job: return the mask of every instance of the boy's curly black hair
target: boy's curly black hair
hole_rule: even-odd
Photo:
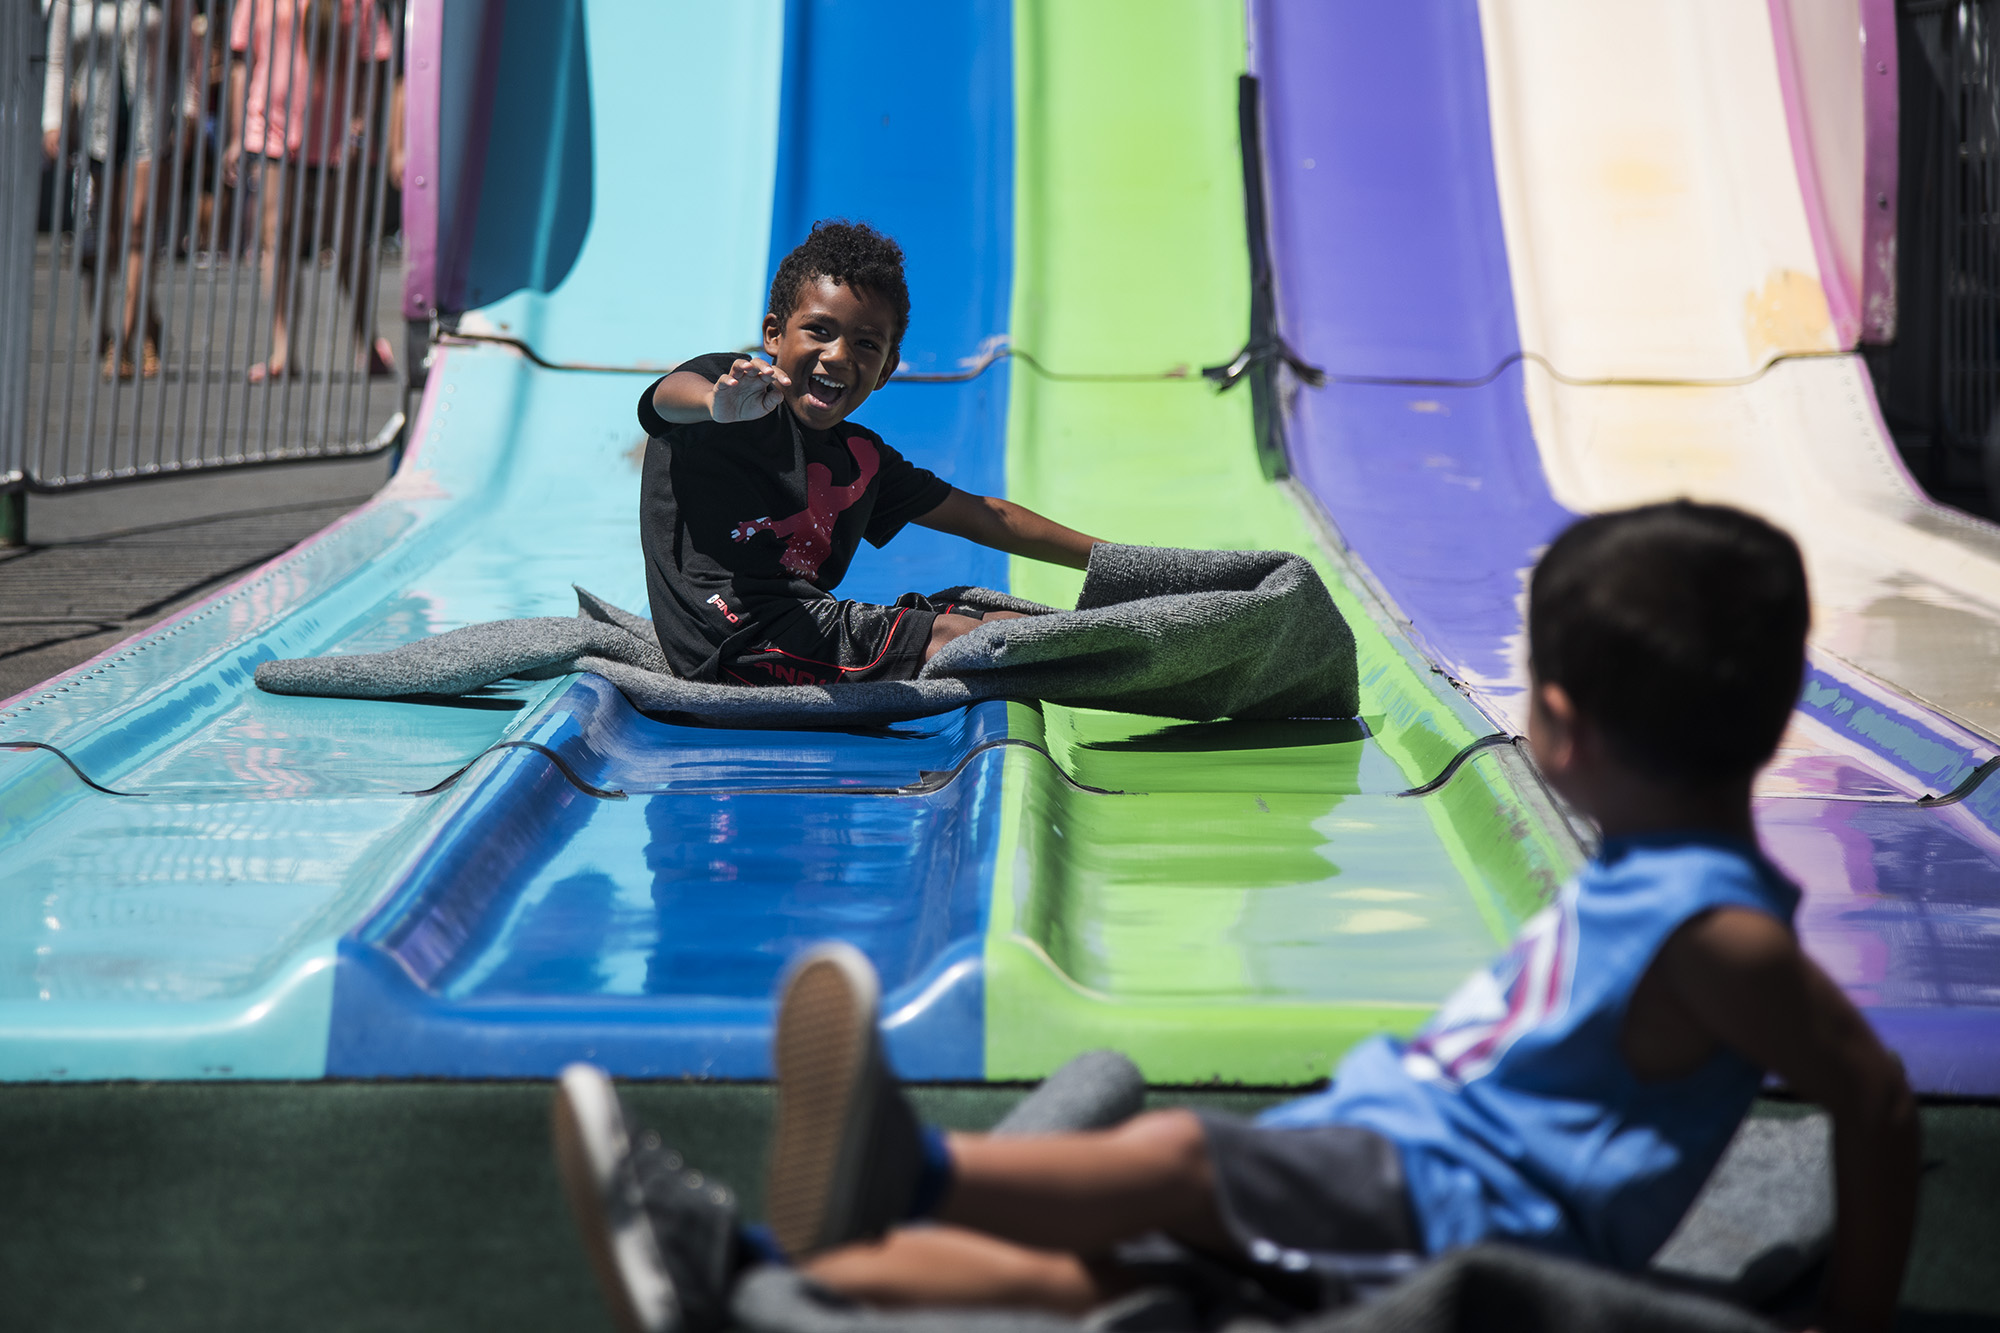
[[[1798,547],[1787,534],[1761,519],[1731,507],[1682,500],[1582,518],[1560,535],[1541,559],[1532,577],[1528,623],[1534,678],[1562,685],[1579,711],[1599,724],[1615,753],[1656,777],[1690,790],[1748,776],[1771,757],[1799,695],[1810,614],[1806,573]]]
[[[853,223],[843,219],[828,219],[815,222],[807,239],[789,253],[778,268],[770,288],[768,310],[783,325],[796,307],[802,284],[820,277],[887,300],[894,310],[897,323],[891,350],[892,366],[909,322],[910,300],[903,270],[904,253],[896,241],[864,223]]]

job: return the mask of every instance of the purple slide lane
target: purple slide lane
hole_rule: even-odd
[[[1253,52],[1264,95],[1265,156],[1280,318],[1292,346],[1331,376],[1326,388],[1301,390],[1289,428],[1293,467],[1415,626],[1426,648],[1489,707],[1519,721],[1517,649],[1524,576],[1541,548],[1572,517],[1549,494],[1528,420],[1520,375],[1518,330],[1490,150],[1484,65],[1476,0],[1435,0],[1387,5],[1327,5],[1308,0],[1257,0],[1251,11]],[[1368,377],[1478,385],[1353,383]]]
[[[1495,716],[1521,729],[1525,578],[1540,550],[1572,516],[1550,496],[1524,403],[1514,303],[1492,160],[1480,23],[1475,0],[1414,0],[1392,5],[1327,5],[1314,0],[1251,0],[1254,71],[1262,83],[1265,163],[1281,325],[1291,345],[1330,376],[1324,389],[1300,388],[1287,426],[1292,468],[1413,625],[1422,647]],[[2000,775],[1956,802],[1917,804],[1913,792],[1943,794],[1976,781],[1992,749],[1873,682],[1816,662],[1801,712],[1834,733],[1832,750],[1814,743],[1782,758],[1756,811],[1767,851],[1807,889],[1799,921],[1808,949],[1871,1014],[1924,1092],[2000,1093]]]

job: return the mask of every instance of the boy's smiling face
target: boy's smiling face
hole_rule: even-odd
[[[800,285],[792,312],[782,325],[774,314],[765,316],[763,349],[791,381],[783,390],[784,400],[801,422],[818,430],[830,428],[853,413],[874,390],[886,384],[895,368],[894,354],[899,333],[893,307],[871,293],[819,276]]]

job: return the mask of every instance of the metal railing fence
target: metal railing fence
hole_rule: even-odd
[[[7,116],[39,105],[39,132],[9,137],[3,171],[8,227],[28,197],[26,234],[0,230],[7,248],[0,285],[0,356],[24,371],[19,382],[0,366],[0,403],[18,423],[18,441],[0,435],[0,488],[53,490],[159,474],[376,452],[394,443],[403,421],[404,381],[393,350],[400,338],[400,248],[387,239],[398,194],[404,0],[52,0],[38,25],[26,0],[12,1],[31,15],[34,76],[26,109],[10,84]],[[28,63],[0,47],[11,71]]]
[[[27,313],[31,305],[31,275],[36,233],[36,187],[40,157],[37,110],[41,100],[40,66],[42,29],[32,5],[16,3],[0,11],[0,313],[0,333],[0,483],[21,474],[25,448],[25,389],[29,358]]]
[[[1999,4],[1961,2],[1914,15],[1939,47],[1942,96],[1929,104],[1944,116],[1933,141],[1938,150],[1936,214],[1930,220],[1941,264],[1936,314],[1939,332],[1937,429],[1947,452],[1980,448],[2000,402],[2000,51]],[[1948,470],[1950,461],[1941,456],[1934,465]]]
[[[1974,503],[1970,495],[1986,488],[1989,504],[2000,497],[2000,0],[1901,0],[1897,6],[1899,146],[1897,329],[1893,344],[1865,349],[1885,417],[1917,476],[1931,492]]]

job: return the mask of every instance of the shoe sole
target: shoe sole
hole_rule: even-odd
[[[808,954],[789,978],[779,1006],[774,1055],[779,1097],[768,1178],[767,1222],[786,1255],[798,1260],[846,1239],[839,1222],[851,1209],[859,1157],[871,1115],[879,985],[867,959],[849,945],[831,945]]]
[[[618,1239],[608,1221],[606,1200],[610,1185],[608,1164],[600,1163],[590,1144],[594,1135],[585,1123],[609,1119],[602,1103],[605,1097],[615,1098],[603,1073],[589,1067],[573,1066],[562,1073],[552,1111],[552,1127],[556,1156],[565,1196],[580,1233],[592,1269],[620,1333],[659,1333],[672,1323],[673,1293],[668,1291],[665,1318],[649,1320],[638,1307],[618,1257]]]

